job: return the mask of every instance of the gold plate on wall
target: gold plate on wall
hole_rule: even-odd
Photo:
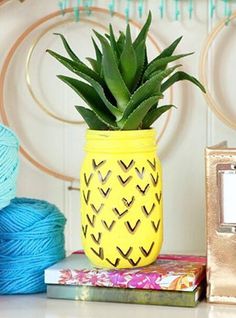
[[[214,97],[213,97],[208,85],[207,74],[207,62],[210,48],[211,48],[215,40],[222,30],[225,28],[226,24],[232,21],[236,18],[236,12],[234,12],[229,18],[225,18],[219,23],[214,27],[212,31],[208,36],[202,50],[200,60],[200,79],[204,86],[206,90],[206,94],[203,94],[204,97],[208,105],[212,111],[224,124],[233,129],[236,129],[236,121],[232,119],[223,112],[219,104]]]

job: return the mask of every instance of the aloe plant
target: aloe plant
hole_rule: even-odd
[[[194,77],[182,71],[177,70],[181,65],[169,67],[170,63],[194,53],[173,55],[174,52],[182,37],[175,40],[170,46],[165,49],[156,57],[152,61],[148,62],[146,43],[147,36],[151,22],[151,15],[150,11],[148,17],[140,32],[134,41],[132,41],[129,23],[124,34],[122,31],[117,39],[110,24],[109,29],[109,34],[102,35],[94,31],[95,36],[100,44],[100,48],[92,36],[92,40],[95,51],[95,58],[86,58],[91,67],[86,64],[75,54],[62,34],[58,34],[69,57],[65,57],[51,50],[46,50],[50,54],[67,68],[83,80],[62,75],[58,75],[58,78],[64,82],[74,90],[86,103],[88,108],[81,106],[75,106],[77,110],[91,129],[102,130],[126,130],[147,129],[164,113],[175,105],[159,105],[165,91],[177,81],[188,80],[199,87],[204,93],[205,90],[201,83]]]

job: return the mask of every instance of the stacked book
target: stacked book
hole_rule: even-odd
[[[205,294],[206,262],[206,258],[202,256],[170,255],[160,255],[156,262],[146,267],[129,269],[102,269],[93,267],[83,252],[78,251],[56,264],[52,266],[45,271],[45,282],[47,285],[47,296],[51,298],[96,301],[117,302],[143,304],[194,307]]]

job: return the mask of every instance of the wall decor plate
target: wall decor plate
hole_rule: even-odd
[[[229,18],[225,18],[218,23],[213,29],[208,36],[202,50],[200,60],[200,79],[206,89],[206,94],[203,95],[208,105],[212,111],[224,124],[233,129],[236,129],[236,122],[235,117],[228,115],[222,108],[220,101],[217,101],[210,89],[208,78],[207,78],[209,73],[208,70],[208,59],[210,50],[215,42],[216,39],[222,32],[226,27],[226,24],[232,23],[236,16],[236,10]],[[223,81],[221,81],[221,84],[224,85]],[[231,26],[227,26],[228,29]],[[222,49],[221,52],[222,54]],[[232,69],[232,64],[231,67]],[[225,90],[224,93],[225,95]]]

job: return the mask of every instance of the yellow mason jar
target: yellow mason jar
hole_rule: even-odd
[[[123,131],[102,131],[88,130],[86,136],[86,144],[85,148],[86,154],[81,171],[81,202],[82,242],[85,253],[94,266],[106,268],[128,268],[144,266],[148,265],[155,261],[161,249],[163,237],[162,196],[162,180],[161,165],[156,153],[156,134],[154,129],[147,130]]]

